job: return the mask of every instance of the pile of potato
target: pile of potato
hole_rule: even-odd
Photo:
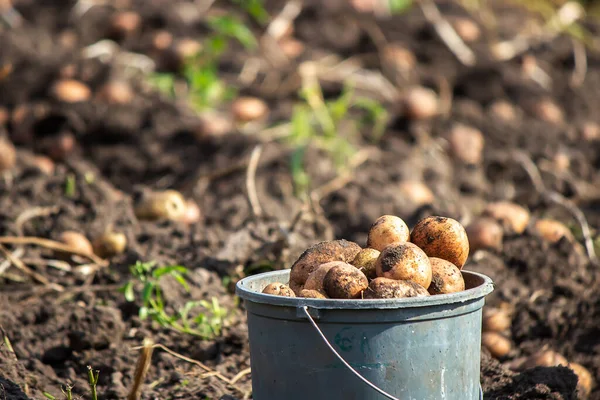
[[[457,221],[448,217],[433,216],[422,219],[413,228],[412,233],[401,218],[390,215],[385,215],[378,218],[370,228],[366,247],[362,248],[356,243],[342,239],[322,242],[309,247],[291,267],[289,284],[271,283],[264,288],[263,293],[291,297],[299,297],[325,299],[377,299],[417,297],[458,292],[466,289],[461,271],[469,254],[469,241],[464,227]]]

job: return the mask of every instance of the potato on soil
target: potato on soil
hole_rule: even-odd
[[[94,253],[103,258],[116,256],[121,254],[125,252],[127,245],[127,239],[124,233],[118,232],[114,232],[109,230],[101,235],[94,239],[93,243]]]
[[[134,208],[135,213],[138,218],[148,220],[156,220],[160,219],[175,220],[183,220],[188,209],[188,205],[182,194],[174,190],[164,190],[166,191],[147,193],[143,194],[137,203]]]
[[[87,254],[93,254],[93,248],[91,243],[86,237],[86,236],[78,232],[72,231],[63,231],[59,237],[59,241],[79,252]],[[56,254],[61,259],[68,255],[60,251],[57,251]]]
[[[326,241],[315,244],[306,249],[294,263],[291,268],[290,275],[290,286],[297,295],[303,287],[309,275],[322,264],[334,261],[351,262],[361,250],[360,246],[353,242],[342,239],[340,240]]]
[[[406,243],[395,243],[385,248],[381,253],[376,263],[376,271],[378,277],[382,277],[399,280],[410,280],[427,289],[431,283],[432,277],[432,272],[430,260],[424,251],[411,242]]]
[[[326,263],[322,264],[315,269],[312,273],[310,273],[303,287],[306,290],[314,290],[324,294],[324,280],[325,276],[329,271],[332,268],[338,265],[348,265],[341,261],[333,261]]]
[[[327,299],[328,297],[323,293],[316,290],[304,289],[302,290],[301,290],[298,297],[308,298],[319,299]]]
[[[497,358],[501,358],[506,356],[511,351],[512,345],[509,339],[498,333],[494,332],[483,332],[481,340],[483,346],[486,347],[493,357]]]
[[[483,212],[483,216],[491,217],[500,223],[507,232],[520,234],[524,232],[530,220],[530,214],[528,210],[514,203],[506,201],[500,201],[498,202],[489,203]]]
[[[364,292],[364,299],[382,299],[395,298],[418,297],[424,297],[430,295],[426,289],[420,285],[412,281],[404,280],[398,280],[381,277],[371,280],[368,287]]]
[[[80,81],[68,79],[62,79],[53,84],[50,90],[52,96],[57,100],[67,103],[74,103],[88,100],[91,96],[91,91],[89,87]]]
[[[0,172],[6,171],[12,169],[16,163],[16,150],[13,144],[7,139],[0,137]]]
[[[482,328],[484,332],[503,332],[509,330],[512,324],[512,320],[509,314],[506,310],[499,308],[485,308],[483,312],[483,319]]]
[[[405,222],[401,218],[391,215],[383,215],[374,222],[370,228],[367,241],[367,247],[381,251],[390,244],[398,242],[403,243],[408,241],[410,237],[409,229]]]
[[[568,361],[565,357],[553,350],[542,350],[532,355],[521,365],[521,369],[525,369],[537,367],[539,366],[544,367],[553,367],[561,365],[566,366],[568,365]]]
[[[336,265],[328,271],[324,278],[323,285],[326,293],[330,298],[345,299],[353,299],[360,298],[363,292],[368,286],[368,279],[362,272],[355,267],[349,264],[344,264],[340,265]]]
[[[469,240],[465,228],[457,221],[451,218],[436,216],[431,216],[423,219],[418,222],[413,229],[409,240],[423,250],[427,256],[439,258],[452,262],[460,269],[464,266],[469,254]]]
[[[286,285],[281,283],[276,282],[268,285],[263,289],[262,293],[267,294],[288,297],[296,297],[293,291]]]
[[[491,218],[482,217],[475,220],[465,228],[466,230],[469,242],[470,251],[475,251],[481,249],[496,249],[498,250],[502,248],[503,240],[503,228],[498,222]]]
[[[551,219],[539,219],[534,223],[533,230],[534,233],[550,243],[555,243],[559,241],[565,236],[570,241],[574,239],[573,234],[566,225],[559,221]]]
[[[435,116],[439,113],[439,102],[437,94],[431,89],[423,87],[417,87],[409,90],[406,94],[403,101],[404,113],[409,119],[418,120],[422,120],[431,118]]]
[[[578,376],[577,392],[579,400],[585,400],[589,398],[593,385],[594,381],[592,375],[589,370],[580,364],[576,363],[571,363],[567,366]]]
[[[428,288],[428,292],[432,295],[455,293],[465,290],[465,283],[459,268],[452,263],[446,260],[434,257],[431,257],[430,260],[432,272],[432,280],[430,285]]]
[[[351,264],[360,270],[366,275],[369,280],[373,279],[377,277],[376,268],[376,262],[380,254],[380,251],[370,248],[366,248],[361,250],[350,264]]]

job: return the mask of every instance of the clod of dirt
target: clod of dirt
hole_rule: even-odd
[[[343,299],[355,299],[360,298],[364,290],[368,287],[369,283],[367,277],[359,270],[352,265],[343,263],[343,264],[334,266],[326,274],[323,280],[323,285],[325,292],[330,298]]]
[[[377,277],[376,266],[376,262],[380,255],[380,251],[370,248],[366,248],[361,250],[350,264],[351,264],[360,270],[366,275],[369,280],[371,280]]]
[[[469,255],[469,240],[465,228],[457,221],[451,218],[436,216],[430,216],[419,221],[414,227],[411,233],[410,238],[411,242],[423,250],[428,257],[437,257],[451,262],[461,269],[464,265]]]
[[[446,294],[459,292],[465,290],[465,283],[459,268],[449,261],[438,258],[432,257],[430,259],[432,274],[432,278],[431,283],[428,288],[428,292],[432,295]]]
[[[142,20],[141,16],[137,13],[133,11],[121,11],[114,14],[110,22],[110,36],[113,37],[122,38],[130,35],[136,32],[140,28]]]
[[[61,242],[69,246],[78,251],[89,254],[93,254],[94,252],[91,242],[86,238],[86,236],[78,232],[72,231],[65,231],[60,234],[58,240]],[[63,258],[69,255],[62,252],[56,252],[62,258]]]
[[[502,247],[504,231],[501,225],[492,218],[481,217],[476,219],[465,228],[466,230],[469,241],[470,251],[474,252],[480,249],[493,249],[500,250]]]
[[[420,285],[412,281],[406,280],[398,280],[381,277],[378,277],[370,282],[368,287],[364,292],[364,299],[385,299],[396,298],[419,297],[425,297],[430,295],[426,289]]]
[[[118,80],[111,80],[103,85],[98,91],[98,98],[108,103],[115,104],[126,104],[131,103],[134,97],[134,93],[132,89],[130,84],[124,81]]]
[[[475,22],[470,19],[462,17],[455,17],[452,22],[452,26],[460,37],[466,42],[474,42],[478,40],[481,35],[481,31],[479,27]]]
[[[511,351],[512,347],[511,341],[502,335],[496,332],[483,332],[482,335],[481,342],[484,347],[490,352],[493,357],[498,358],[502,358],[506,356]]]
[[[222,136],[232,131],[233,131],[233,124],[231,118],[221,113],[213,111],[201,113],[198,117],[198,123],[193,132],[196,138],[201,141],[207,138]]]
[[[41,150],[49,156],[52,160],[59,161],[63,161],[71,155],[75,149],[76,145],[76,140],[74,135],[70,132],[62,132],[57,135],[50,136],[42,140],[40,144]]]
[[[394,79],[397,82],[401,82],[409,77],[409,74],[414,70],[416,63],[416,58],[413,52],[407,48],[399,44],[388,44],[383,49],[380,56],[381,57],[382,71],[387,75]]]
[[[294,292],[286,285],[281,283],[276,282],[268,284],[263,290],[262,293],[267,294],[286,297],[296,297]]]
[[[508,331],[512,324],[512,320],[509,314],[506,310],[500,308],[496,308],[486,307],[483,312],[483,317],[482,328],[484,332],[495,332],[499,333]]]
[[[10,113],[7,108],[3,107],[0,106],[0,126],[4,126],[5,125],[9,122],[10,118]]]
[[[127,239],[124,233],[119,232],[107,231],[95,239],[94,238],[93,245],[94,253],[103,258],[108,258],[124,253],[127,247]]]
[[[584,140],[589,142],[600,141],[600,125],[594,122],[590,121],[586,121],[583,125],[581,129],[581,135]]]
[[[427,185],[421,181],[415,180],[404,180],[399,184],[398,189],[400,195],[414,206],[418,208],[426,205],[433,204],[435,198],[433,193]]]
[[[2,394],[5,399],[16,400],[31,400],[21,389],[17,384],[7,379],[0,375],[0,388],[2,388]]]
[[[268,105],[261,99],[254,97],[244,96],[236,99],[231,105],[231,110],[234,117],[237,121],[246,122],[259,120],[265,118],[269,111]]]
[[[55,169],[55,163],[48,157],[41,155],[35,155],[33,158],[33,162],[37,169],[41,171],[43,173],[47,175],[51,175],[54,173]]]
[[[517,119],[517,112],[515,108],[512,104],[507,101],[501,100],[497,100],[492,103],[489,107],[489,112],[493,118],[494,118],[505,123],[514,123]]]
[[[53,98],[59,101],[67,103],[75,103],[89,100],[92,94],[90,88],[85,84],[79,81],[71,79],[63,79],[54,83],[50,89],[50,93]]]
[[[90,308],[75,308],[70,316],[69,330],[67,335],[69,340],[69,347],[75,351],[81,351],[89,349],[94,349],[99,350],[108,348],[111,345],[119,345],[125,328],[120,311],[112,307],[105,307],[96,305]]]
[[[362,34],[361,29],[357,22],[353,19],[343,17],[342,15],[338,17],[329,18],[318,25],[322,34],[328,45],[329,45],[338,50],[346,50],[355,47],[359,42]]]
[[[13,144],[7,139],[3,137],[0,137],[0,172],[6,171],[12,169],[16,162],[17,157],[16,156],[16,150]]]
[[[498,202],[489,203],[483,211],[483,216],[491,217],[501,223],[506,231],[519,234],[523,233],[528,225],[530,220],[530,214],[528,210],[517,204],[506,201],[500,201]]]
[[[152,45],[155,50],[163,51],[170,47],[173,42],[173,35],[169,31],[163,30],[159,30],[154,33],[152,40]]]
[[[484,137],[480,130],[463,124],[455,124],[449,132],[448,138],[449,146],[451,154],[459,160],[468,165],[476,165],[481,163],[482,159],[482,154],[485,143]]]
[[[538,219],[534,224],[532,228],[533,233],[541,237],[551,243],[556,243],[564,237],[571,241],[574,240],[573,234],[568,227],[561,222],[556,220],[550,219]]]
[[[377,276],[382,277],[399,280],[411,280],[427,289],[431,283],[432,275],[431,264],[429,258],[423,250],[412,243],[407,242],[405,243],[394,243],[383,249],[376,263]]]
[[[287,57],[291,59],[295,59],[301,56],[305,50],[304,43],[292,37],[282,37],[278,43],[280,48],[283,54]]]
[[[420,120],[432,118],[439,113],[439,102],[437,94],[431,89],[423,87],[416,87],[408,90],[403,99],[403,108],[405,116],[410,119]]]

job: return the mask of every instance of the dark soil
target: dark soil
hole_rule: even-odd
[[[307,247],[323,240],[344,238],[365,245],[367,231],[376,218],[387,213],[401,216],[411,228],[423,216],[444,215],[468,224],[490,200],[511,200],[528,208],[534,217],[557,218],[576,231],[577,244],[565,239],[551,245],[530,231],[505,237],[502,250],[473,252],[465,268],[487,274],[495,281],[495,291],[487,298],[487,306],[507,305],[513,310],[510,337],[514,347],[506,358],[494,361],[484,348],[482,355],[482,384],[486,399],[575,399],[576,377],[569,368],[557,367],[512,371],[513,362],[547,347],[588,368],[597,382],[600,377],[600,315],[599,268],[588,260],[574,216],[539,192],[513,155],[519,149],[538,165],[545,188],[559,193],[585,212],[595,237],[600,221],[600,140],[584,139],[582,132],[586,123],[600,123],[597,109],[600,80],[600,54],[589,51],[584,85],[570,85],[574,65],[572,40],[563,36],[527,52],[549,76],[553,86],[544,89],[524,73],[522,56],[503,62],[493,61],[488,41],[496,37],[511,39],[533,16],[519,8],[499,6],[496,30],[482,29],[482,38],[471,44],[479,63],[474,67],[463,66],[442,42],[417,7],[406,14],[377,20],[386,40],[403,44],[414,53],[419,67],[397,85],[402,89],[419,83],[446,95],[447,113],[426,121],[408,121],[397,104],[383,103],[392,117],[381,140],[371,145],[369,128],[355,139],[357,148],[371,148],[371,156],[355,170],[347,184],[308,205],[293,192],[289,147],[280,141],[251,134],[238,126],[225,135],[210,135],[200,129],[199,120],[188,108],[149,89],[143,75],[121,67],[116,59],[82,58],[81,50],[103,39],[112,39],[124,50],[148,55],[165,73],[174,69],[152,46],[152,37],[159,28],[169,31],[175,38],[205,38],[209,31],[203,14],[194,15],[192,1],[118,1],[117,8],[136,10],[142,18],[142,28],[132,35],[116,36],[108,30],[114,8],[95,5],[82,16],[73,18],[74,1],[20,1],[13,3],[24,19],[22,27],[0,27],[0,72],[0,100],[0,132],[17,145],[17,165],[0,178],[0,233],[4,236],[22,236],[57,239],[64,230],[76,230],[94,239],[108,228],[125,233],[128,243],[126,253],[110,258],[110,266],[90,270],[80,257],[59,269],[51,265],[58,255],[38,245],[5,246],[28,266],[65,290],[58,292],[2,261],[0,270],[0,325],[12,345],[0,345],[0,399],[40,399],[44,390],[58,397],[62,385],[73,384],[75,395],[87,394],[87,365],[101,372],[98,390],[103,399],[125,398],[130,390],[141,343],[147,338],[231,378],[250,367],[245,315],[231,289],[241,276],[272,269],[288,268]],[[130,277],[129,267],[137,261],[154,261],[159,265],[185,265],[190,292],[186,292],[172,277],[159,281],[171,313],[189,301],[216,298],[229,313],[228,323],[216,339],[204,340],[139,319],[140,301],[128,302],[119,290]],[[337,1],[307,1],[295,22],[294,36],[307,46],[298,62],[335,54],[343,58],[360,55],[365,68],[385,73],[367,28],[374,19],[371,15],[356,13]],[[243,398],[251,390],[250,375],[245,372],[233,386],[198,366],[155,347],[142,399]],[[269,125],[288,120],[300,86],[295,62],[261,71],[256,81],[243,85],[236,79],[250,55],[234,44],[221,61],[220,72],[242,94],[262,97],[271,107]],[[202,218],[196,223],[138,221],[133,209],[144,190],[177,189],[200,206]],[[96,96],[79,104],[53,100],[50,89],[54,81],[65,74],[86,83],[95,93],[109,77],[129,80],[136,96],[129,104],[115,106]],[[451,154],[446,134],[456,122],[478,128],[485,136],[482,164],[466,165]],[[309,146],[304,163],[314,189],[337,177],[326,153]],[[247,196],[246,177],[249,155],[261,143],[262,152],[255,180],[263,215],[255,216]],[[400,195],[400,183],[409,179],[421,180],[433,191],[434,202],[421,207]],[[548,122],[535,113],[535,103],[541,99],[552,99],[564,113],[564,122]],[[510,123],[495,116],[491,106],[500,99],[515,106],[516,117]],[[35,166],[34,154],[53,156],[57,169],[48,175]],[[52,150],[57,141],[66,137],[75,137],[75,148],[66,155]],[[439,9],[450,18],[467,14],[459,5],[444,2]],[[342,91],[342,82],[323,82],[324,97],[333,98]],[[216,2],[209,13],[233,9],[232,2]],[[277,15],[285,2],[267,1],[269,14]],[[265,29],[237,10],[257,35]],[[590,399],[600,399],[600,388],[594,387]],[[556,160],[565,155],[569,162],[566,168]],[[271,85],[265,75],[287,84]]]

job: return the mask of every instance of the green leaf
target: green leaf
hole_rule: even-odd
[[[138,314],[140,319],[143,320],[147,319],[148,315],[148,309],[146,306],[142,306],[139,310],[139,314]]]
[[[132,302],[136,299],[135,298],[133,287],[133,283],[130,281],[122,287],[121,291],[123,292],[125,298],[128,302]]]
[[[157,268],[152,271],[152,276],[157,279],[158,279],[164,275],[168,274],[172,274],[173,272],[177,272],[181,274],[184,274],[188,271],[186,267],[178,265],[174,265],[172,266],[168,266]]]
[[[76,192],[76,179],[74,174],[68,174],[66,178],[65,185],[65,195],[68,197],[72,198],[75,196]]]
[[[151,282],[146,282],[142,291],[142,300],[144,305],[147,305],[151,299],[155,287],[155,283]]]
[[[412,5],[412,0],[389,0],[389,4],[390,10],[393,14],[398,14],[406,12]]]
[[[56,400],[56,397],[51,394],[47,392],[42,392],[43,396],[44,396],[48,399],[52,400]]]
[[[190,289],[188,284],[184,277],[180,274],[178,273],[174,273],[173,276],[177,281],[177,282],[181,284],[188,293]]]
[[[269,15],[262,3],[262,0],[234,0],[234,2],[238,4],[260,24],[264,24],[269,20]]]
[[[213,17],[208,20],[208,23],[211,28],[217,32],[225,36],[231,37],[237,40],[245,47],[249,49],[255,49],[257,46],[257,42],[252,32],[240,21],[238,19],[231,16],[222,16],[218,17]]]

